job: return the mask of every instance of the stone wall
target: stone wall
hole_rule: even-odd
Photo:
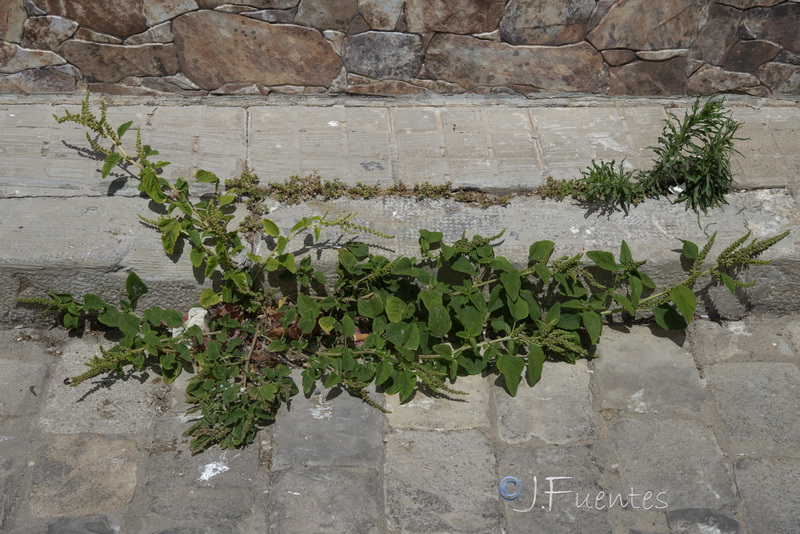
[[[800,0],[0,0],[0,93],[48,93],[90,90],[116,94],[315,94],[412,95],[426,93],[518,93],[522,94],[577,93],[624,95],[678,95],[729,92],[768,96],[800,94]]]

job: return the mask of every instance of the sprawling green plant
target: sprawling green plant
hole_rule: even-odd
[[[77,122],[95,132],[100,139],[88,138],[91,145],[107,157],[101,173],[105,178],[116,164],[138,169],[139,190],[166,210],[156,219],[141,219],[161,233],[162,248],[172,256],[187,243],[192,264],[215,282],[199,294],[198,304],[209,312],[208,322],[186,323],[182,312],[155,307],[137,314],[134,303],[149,290],[134,272],[126,280],[128,299],[115,305],[92,293],[78,299],[66,293],[21,300],[61,312],[64,326],[75,329],[92,320],[119,331],[120,341],[89,360],[87,372],[71,380],[74,386],[101,374],[155,368],[170,383],[183,371],[193,372],[185,394],[202,417],[187,430],[194,453],[216,443],[227,448],[250,444],[259,428],[273,419],[279,406],[298,392],[289,372],[302,368],[302,387],[309,394],[320,380],[325,387],[340,386],[382,410],[366,391],[371,384],[406,401],[420,388],[439,394],[460,394],[450,386],[459,375],[498,371],[509,394],[515,395],[523,379],[531,386],[539,381],[545,360],[575,361],[593,356],[606,319],[613,315],[633,316],[649,310],[663,329],[683,329],[693,317],[697,302],[693,287],[707,274],[733,291],[749,285],[735,277],[740,268],[765,263],[756,257],[789,233],[747,243],[749,234],[725,249],[711,265],[705,265],[714,237],[703,248],[684,240],[682,255],[690,264],[684,281],[658,289],[623,241],[617,254],[594,250],[582,255],[554,257],[555,243],[544,240],[531,244],[526,265],[518,266],[496,253],[495,242],[503,235],[463,237],[449,244],[440,232],[419,230],[420,258],[402,256],[392,259],[371,252],[367,243],[351,240],[338,250],[337,279],[330,281],[314,268],[309,255],[299,259],[290,251],[293,243],[310,235],[317,241],[330,226],[347,232],[383,235],[355,224],[353,215],[304,217],[287,231],[265,217],[262,205],[242,197],[253,184],[232,183],[230,189],[221,192],[217,176],[198,170],[196,180],[215,185],[214,192],[198,202],[190,194],[190,184],[182,178],[172,184],[157,174],[168,162],[148,160],[158,152],[143,144],[137,131],[134,157],[123,150],[122,139],[131,122],[114,129],[106,122],[104,106],[98,118],[89,109],[88,94],[80,114],[67,113],[56,120]],[[263,288],[267,275],[291,282],[295,289],[280,297]],[[249,213],[239,227],[230,228],[236,200],[245,200]],[[254,253],[260,239],[272,243],[266,255]]]
[[[677,191],[676,203],[685,202],[686,208],[699,213],[726,203],[725,195],[733,191],[733,181],[730,158],[736,152],[733,141],[744,140],[734,136],[742,125],[724,110],[724,99],[712,97],[701,106],[699,97],[681,119],[670,112],[657,145],[649,147],[657,156],[652,169],[640,172],[624,171],[621,162],[618,170],[614,168],[615,161],[607,162],[602,160],[583,171],[581,178],[574,180],[548,180],[539,191],[544,197],[561,199],[569,197],[588,202],[601,202],[613,208],[620,208],[627,213],[630,207],[649,197],[656,197]]]

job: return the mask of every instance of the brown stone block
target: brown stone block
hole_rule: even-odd
[[[776,43],[783,47],[795,52],[800,52],[800,3],[792,2],[787,2],[773,7],[761,7],[750,9],[745,13],[742,24],[754,37]]]
[[[737,42],[737,29],[743,16],[740,10],[714,3],[709,9],[708,20],[702,28],[691,46],[689,56],[698,59],[720,66],[724,61],[730,48]]]
[[[346,88],[346,93],[351,94],[379,95],[390,96],[418,94],[423,94],[427,91],[423,88],[406,82],[394,80],[386,80],[364,85],[351,85]]]
[[[800,94],[800,65],[776,63],[768,63],[761,66],[756,73],[758,77],[763,83],[769,87],[773,94],[791,94],[795,95]]]
[[[612,66],[617,66],[629,63],[636,59],[636,54],[629,50],[621,50],[606,50],[602,52],[603,57],[606,62],[607,63]]]
[[[724,70],[751,73],[763,64],[771,60],[781,51],[780,47],[770,42],[757,40],[758,41],[740,41],[731,49],[723,66]]]
[[[24,26],[24,32],[22,44],[25,48],[52,50],[56,48],[64,41],[72,36],[78,27],[77,23],[55,16],[45,16],[41,17],[32,17],[26,20]]]
[[[407,0],[405,14],[408,31],[415,33],[440,32],[463,34],[490,32],[498,28],[501,19],[504,13],[505,0]]]
[[[753,75],[748,73],[727,71],[719,67],[706,65],[693,74],[689,79],[687,89],[689,94],[712,94],[720,92],[744,92],[748,88],[756,87],[760,85],[759,80]]]
[[[76,90],[76,78],[66,73],[58,71],[57,67],[46,69],[33,69],[27,70],[14,74],[4,76],[0,75],[0,93],[25,94],[58,93],[72,92]]]
[[[595,29],[588,34],[587,38],[597,49],[626,48],[637,50],[652,50],[686,48],[693,42],[700,29],[700,23],[711,1],[681,0],[621,0],[608,11]]]
[[[459,84],[467,90],[482,86],[505,86],[520,85],[531,86],[543,90],[593,92],[605,89],[605,73],[602,55],[587,43],[558,47],[516,46],[464,36],[438,34],[432,40],[428,48],[426,59],[427,71],[436,78]]]
[[[371,29],[382,30],[394,30],[402,14],[403,0],[360,0],[359,5],[360,13]]]
[[[142,32],[148,28],[142,7],[144,0],[37,0],[36,5],[51,15],[56,15],[73,20],[83,26],[119,37],[124,37]]]
[[[318,29],[330,29],[346,31],[358,11],[358,0],[304,0],[300,3],[295,21]]]
[[[527,44],[532,45],[558,45],[579,42],[585,37],[587,29],[587,23],[597,3],[593,0],[568,0],[561,2],[543,2],[539,0],[511,0],[500,23],[502,40],[515,45]]]
[[[50,51],[31,50],[27,50],[15,44],[0,42],[0,73],[13,73],[25,70],[64,64],[64,60],[56,54]]]
[[[682,56],[665,61],[657,62],[638,61],[610,69],[609,93],[615,95],[676,95],[685,94],[686,88],[685,60]]]
[[[266,86],[289,85],[303,85],[329,87],[340,71],[342,63],[330,45],[318,31],[297,26],[285,25],[274,25],[239,16],[209,11],[201,11],[184,15],[173,20],[173,33],[182,72],[205,90],[212,90],[226,83],[249,82]]]
[[[381,79],[407,79],[415,77],[419,73],[422,63],[422,54],[423,50],[420,36],[412,34],[393,32],[375,32],[371,31],[347,38],[345,42],[344,64],[348,72]]]
[[[136,46],[127,46],[103,44],[72,40],[64,43],[59,50],[68,61],[79,68],[88,80],[94,82],[116,82],[127,76],[159,76],[176,74],[178,70],[178,60],[174,45],[168,44],[152,44]]]
[[[0,9],[0,39],[9,42],[18,43],[21,41],[23,32],[23,25],[26,19],[26,12],[23,6],[22,0],[3,0],[2,5],[3,9]]]

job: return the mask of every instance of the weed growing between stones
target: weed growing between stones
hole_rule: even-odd
[[[670,112],[657,145],[650,147],[657,156],[652,169],[645,171],[626,171],[621,162],[617,170],[614,161],[592,161],[591,166],[582,172],[582,177],[575,180],[555,180],[550,176],[538,191],[541,196],[560,200],[569,197],[585,202],[606,204],[610,209],[620,208],[627,213],[631,205],[635,205],[647,198],[666,196],[672,192],[678,193],[674,203],[685,202],[687,208],[699,213],[726,203],[724,196],[734,190],[730,159],[733,154],[738,152],[733,145],[734,141],[743,139],[734,136],[742,125],[725,112],[723,99],[711,98],[701,107],[699,97],[681,120]]]
[[[650,311],[663,329],[683,329],[693,318],[696,306],[695,284],[706,274],[732,290],[749,285],[735,275],[745,266],[765,264],[758,256],[789,233],[747,243],[749,234],[727,247],[713,263],[706,261],[715,237],[702,247],[683,240],[682,258],[690,265],[682,282],[658,289],[624,241],[617,252],[591,251],[573,256],[554,257],[555,242],[543,240],[530,245],[527,264],[520,269],[498,254],[494,245],[503,235],[465,237],[449,244],[441,232],[419,230],[420,257],[389,258],[371,252],[367,243],[352,240],[339,249],[335,280],[328,280],[315,268],[309,255],[298,259],[291,251],[297,241],[317,240],[331,227],[350,234],[366,233],[391,238],[354,223],[354,215],[304,217],[289,229],[281,229],[266,216],[255,179],[246,175],[221,190],[219,178],[207,171],[197,171],[195,181],[214,184],[214,192],[196,201],[185,178],[171,183],[158,174],[168,163],[149,159],[159,153],[142,143],[138,131],[132,156],[121,144],[131,122],[114,129],[106,122],[104,105],[98,117],[89,110],[88,95],[79,114],[68,113],[56,120],[80,123],[99,137],[87,136],[92,147],[106,155],[103,178],[118,164],[138,171],[139,190],[162,209],[162,215],[142,221],[160,232],[163,251],[171,255],[186,247],[192,264],[214,283],[198,293],[198,306],[185,318],[182,311],[154,307],[139,313],[134,304],[149,288],[134,272],[127,277],[127,300],[113,304],[96,295],[51,294],[47,297],[18,300],[60,312],[64,327],[80,330],[90,319],[119,332],[120,341],[91,358],[86,372],[71,379],[72,387],[99,375],[151,368],[170,383],[183,372],[192,373],[185,394],[201,417],[185,433],[192,437],[191,450],[196,453],[216,443],[227,449],[251,444],[259,428],[273,420],[279,406],[299,392],[289,373],[302,368],[302,387],[308,395],[319,381],[326,387],[341,387],[378,409],[384,409],[368,395],[370,385],[405,402],[418,390],[441,395],[459,395],[453,384],[461,374],[500,373],[507,393],[515,395],[521,382],[537,384],[545,361],[573,362],[593,356],[606,319]],[[290,281],[297,291],[278,296],[265,286],[266,274]],[[237,201],[244,202],[249,214],[238,228],[230,228]],[[270,244],[265,255],[255,253],[261,240]]]

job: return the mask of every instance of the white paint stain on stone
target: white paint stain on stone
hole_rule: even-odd
[[[631,396],[628,400],[628,409],[633,411],[637,413],[647,413],[647,406],[643,400],[645,393],[645,389],[641,389]]]
[[[230,469],[226,463],[226,456],[224,452],[220,457],[218,461],[209,463],[203,467],[202,473],[198,480],[203,481],[207,481],[214,477],[227,471]]]
[[[747,326],[742,322],[738,321],[736,322],[732,322],[728,324],[728,330],[737,335],[749,336],[753,335],[747,331]]]

